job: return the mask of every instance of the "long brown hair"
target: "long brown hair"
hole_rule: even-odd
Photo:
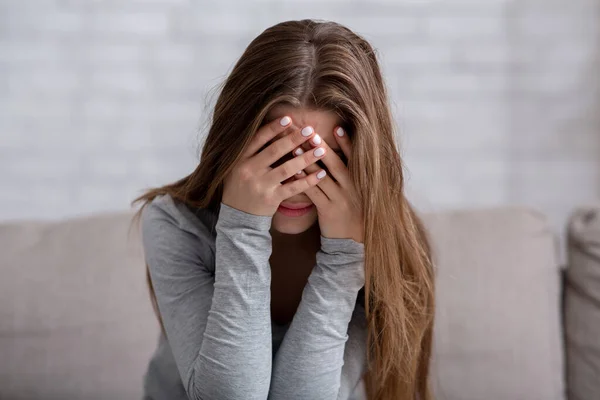
[[[359,192],[359,201],[364,210],[365,282],[363,301],[368,329],[368,371],[365,376],[369,399],[411,399],[430,400],[429,375],[434,309],[434,277],[430,245],[425,228],[404,195],[403,164],[395,143],[394,126],[388,103],[387,93],[374,50],[366,40],[338,23],[309,20],[283,22],[268,28],[250,43],[224,83],[214,108],[209,132],[202,150],[200,163],[191,174],[171,184],[149,190],[131,203],[144,202],[135,217],[140,215],[143,207],[159,195],[168,194],[175,200],[194,207],[206,208],[218,212],[222,194],[222,182],[237,161],[273,106],[284,103],[294,106],[333,111],[339,115],[352,143],[352,153],[348,165],[350,175]],[[155,310],[159,316],[150,279],[147,275]]]

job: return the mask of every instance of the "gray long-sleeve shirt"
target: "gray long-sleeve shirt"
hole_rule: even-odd
[[[205,209],[193,209],[165,195],[154,199],[142,212],[142,240],[145,254],[166,334],[159,337],[158,347],[151,360],[144,381],[145,399],[201,399],[205,400],[262,399],[280,400],[299,399],[366,399],[363,375],[366,371],[366,326],[363,304],[357,300],[364,285],[364,245],[353,240],[321,237],[321,248],[316,255],[316,262],[303,292],[301,301],[291,323],[282,326],[270,320],[271,276],[269,260],[272,248],[270,229],[272,217],[253,215],[221,203],[219,214],[215,214]]]

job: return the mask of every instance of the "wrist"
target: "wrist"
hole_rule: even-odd
[[[217,227],[240,228],[246,228],[264,231],[269,231],[272,221],[273,216],[267,216],[251,214],[233,207],[221,202],[217,223]]]
[[[321,250],[328,254],[350,254],[360,256],[364,256],[364,244],[352,238],[329,238],[322,235],[320,236],[321,244]]]

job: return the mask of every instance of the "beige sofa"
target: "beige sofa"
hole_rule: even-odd
[[[557,259],[556,236],[541,213],[523,208],[506,208],[448,212],[425,215],[432,236],[437,258],[437,307],[432,379],[437,399],[536,400],[568,400],[600,399],[600,206],[582,208],[574,212],[569,225],[570,245],[566,281]],[[137,231],[128,232],[131,213],[113,213],[53,222],[0,223],[0,399],[140,399],[144,370],[157,341],[158,329],[146,288],[142,252]],[[562,292],[567,312],[563,323]]]

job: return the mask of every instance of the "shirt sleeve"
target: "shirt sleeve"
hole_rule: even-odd
[[[274,360],[269,399],[273,400],[294,399],[321,399],[336,400],[339,394],[345,346],[348,337],[347,333],[359,290],[364,286],[364,244],[348,239],[328,238],[321,236],[321,247],[316,256],[316,264],[303,291],[302,299]]]
[[[272,340],[270,310],[270,272],[271,236],[269,232],[272,217],[249,214],[221,203],[219,217],[215,227],[217,234],[215,245],[215,264],[214,275],[205,264],[200,250],[204,245],[199,238],[158,206],[151,203],[142,212],[142,243],[163,324],[184,386],[190,399],[265,399],[268,394],[272,368]]]

